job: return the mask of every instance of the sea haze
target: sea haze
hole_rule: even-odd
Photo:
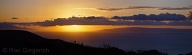
[[[123,49],[127,51],[132,50],[147,50],[156,49],[160,51],[169,53],[170,55],[174,55],[182,53],[186,53],[192,51],[192,47],[191,49],[192,43],[192,29],[189,28],[192,26],[132,26],[122,27],[118,26],[121,28],[109,28],[109,29],[102,27],[105,29],[95,31],[93,32],[64,32],[66,31],[60,32],[50,32],[52,31],[46,32],[38,31],[34,31],[28,30],[30,31],[37,34],[42,36],[46,38],[57,39],[66,40],[64,41],[73,42],[75,41],[79,43],[83,43],[86,45],[101,47],[105,42],[105,44],[109,44],[116,47]],[[114,26],[109,26],[112,27]],[[99,29],[98,26],[97,28]],[[53,30],[55,29],[50,29]]]

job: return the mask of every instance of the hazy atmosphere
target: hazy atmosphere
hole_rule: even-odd
[[[1,7],[0,14],[0,22],[33,22],[40,21],[49,20],[57,18],[66,18],[74,16],[82,17],[86,16],[102,16],[106,17],[121,16],[129,16],[139,14],[144,14],[148,15],[150,14],[154,14],[167,13],[165,12],[172,13],[180,14],[186,16],[192,8],[192,3],[191,5],[192,0],[77,0],[79,1],[75,0],[1,0],[0,3],[0,9]],[[13,20],[10,18],[14,17],[18,18],[17,20]]]
[[[29,54],[36,55],[192,55],[192,4],[192,0],[0,0],[0,51],[0,55],[13,55],[17,54],[22,55],[31,55]]]

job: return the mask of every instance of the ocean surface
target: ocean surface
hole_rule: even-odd
[[[64,26],[56,26],[42,27],[36,26],[38,27],[25,27],[27,28],[26,30],[30,31],[46,38],[55,39],[60,39],[65,41],[72,42],[76,41],[78,43],[83,43],[84,45],[88,45],[92,46],[101,47],[104,45],[102,44],[109,44],[109,45],[117,47],[126,51],[133,50],[150,50],[155,49],[161,51],[161,52],[165,52],[171,55],[174,55],[187,53],[192,52],[192,26],[116,26],[108,25],[110,26],[103,25],[99,26],[98,24],[97,26],[91,25],[93,26],[85,25],[68,25]]]

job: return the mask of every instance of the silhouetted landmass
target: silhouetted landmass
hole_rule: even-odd
[[[162,53],[157,50],[153,50],[145,51],[140,50],[136,51],[129,51],[128,50],[127,55],[169,55],[166,53]]]
[[[192,55],[192,52],[188,53],[185,55]]]
[[[0,35],[1,36],[0,40],[1,46],[0,44],[1,49],[6,48],[16,48],[20,49],[25,48],[36,49],[40,48],[39,49],[43,48],[45,49],[49,49],[49,52],[45,53],[36,53],[39,54],[43,54],[48,55],[46,54],[53,55],[114,55],[112,54],[119,55],[123,55],[124,53],[124,51],[117,48],[108,48],[106,49],[102,48],[90,47],[77,44],[67,42],[59,40],[47,39],[41,37],[32,33],[25,31],[21,31],[17,30],[17,31],[12,30],[8,30],[6,31],[0,31],[1,34]],[[1,54],[21,54],[19,53],[2,53],[1,51]],[[30,54],[32,53],[28,53],[26,54]],[[22,54],[24,54],[23,52]]]
[[[192,55],[192,52],[184,54],[177,54],[180,55]]]
[[[0,49],[2,49],[2,51],[0,53],[2,55],[33,55],[31,54],[40,55],[38,54],[45,55],[135,55],[136,52],[136,55],[164,55],[167,53],[162,53],[156,50],[143,51],[137,52],[131,51],[133,52],[126,52],[122,50],[115,47],[98,48],[98,47],[85,46],[81,44],[77,44],[68,42],[55,39],[49,39],[43,38],[37,35],[26,31],[16,30],[1,30],[0,33]],[[32,49],[45,49],[45,51],[43,52],[34,53],[22,51],[23,49],[23,48]],[[3,51],[6,47],[7,51]],[[21,51],[18,51],[19,48]]]

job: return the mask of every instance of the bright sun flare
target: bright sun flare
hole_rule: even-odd
[[[86,30],[81,26],[77,25],[76,25],[71,25],[65,28],[65,30],[69,32],[82,32]]]

